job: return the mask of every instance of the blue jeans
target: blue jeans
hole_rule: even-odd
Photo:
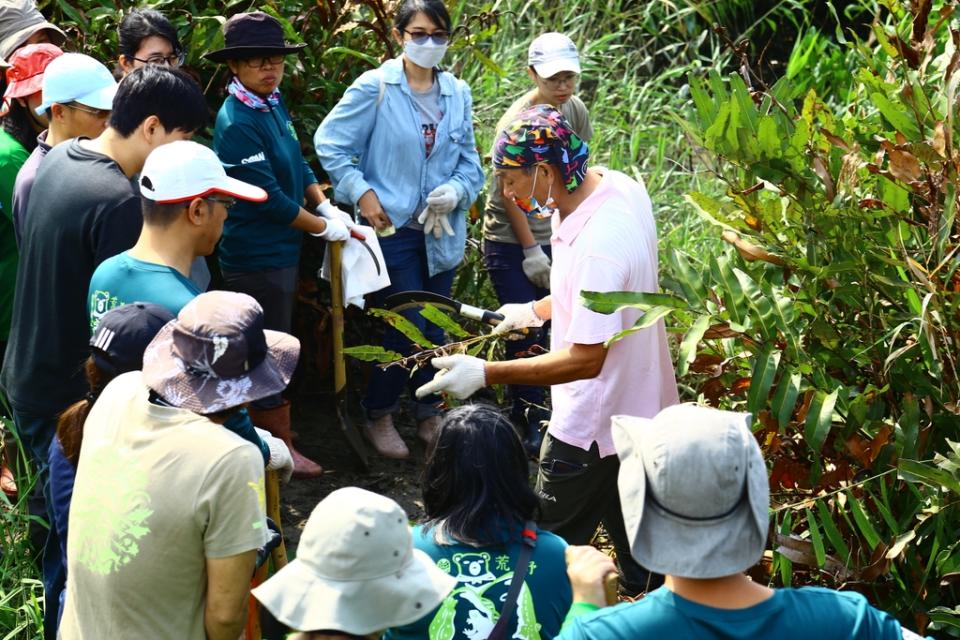
[[[50,639],[56,638],[59,615],[59,595],[64,588],[66,574],[58,532],[54,525],[53,502],[51,493],[49,467],[49,448],[56,431],[57,416],[39,416],[20,412],[13,408],[13,416],[18,435],[37,471],[37,486],[42,488],[44,504],[42,515],[46,516],[49,525],[42,557],[42,578],[45,596],[44,623],[44,637]]]
[[[549,294],[549,290],[537,287],[524,274],[522,264],[524,257],[520,244],[485,240],[483,246],[485,263],[500,304],[523,303],[542,298]],[[520,385],[508,385],[513,401],[511,415],[518,419],[529,405],[544,406],[546,388],[542,386]],[[506,354],[509,359],[515,359],[536,344],[548,349],[548,324],[539,332],[534,332],[524,340],[506,341]],[[547,256],[551,256],[551,246],[541,245]]]
[[[376,293],[371,306],[379,306],[387,296],[404,291],[423,290],[449,296],[456,270],[452,269],[430,277],[427,264],[426,246],[423,231],[401,227],[394,235],[379,239],[392,285]],[[400,397],[404,389],[409,387],[411,399],[416,388],[430,381],[436,371],[429,365],[419,368],[412,378],[407,370],[395,366],[385,369],[375,367],[369,382],[363,404],[368,419],[373,420],[395,412],[399,407]],[[419,328],[430,341],[439,346],[445,342],[444,331],[439,327],[426,321],[420,314],[418,309],[409,309],[401,313]],[[384,331],[383,348],[407,355],[414,352],[410,341],[393,327],[388,326]],[[415,401],[415,420],[420,421],[439,413],[440,396],[432,395]]]

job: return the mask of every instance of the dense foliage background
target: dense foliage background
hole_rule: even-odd
[[[576,40],[585,64],[580,93],[592,110],[595,161],[643,179],[654,200],[660,228],[663,296],[594,296],[590,303],[603,310],[630,303],[648,310],[647,318],[668,317],[683,397],[755,413],[757,432],[771,466],[775,521],[769,552],[754,576],[775,585],[816,583],[863,592],[910,628],[936,635],[960,635],[957,580],[960,576],[960,394],[956,358],[960,327],[956,184],[960,158],[956,143],[960,18],[951,2],[881,0],[845,2],[718,0],[545,2],[456,0],[451,7],[460,28],[447,63],[473,87],[478,146],[489,149],[494,123],[509,103],[529,86],[524,73],[527,44],[539,31],[562,30]],[[244,0],[215,3],[166,0],[150,3],[173,19],[189,52],[187,65],[205,87],[213,115],[223,98],[224,68],[202,61],[199,55],[221,45],[220,26],[230,14],[259,8],[282,19],[289,39],[309,43],[282,86],[307,151],[315,127],[354,77],[397,51],[388,34],[392,5],[378,0],[258,3]],[[41,590],[30,558],[21,504],[0,509],[4,552],[0,564],[0,639],[38,636]],[[116,57],[116,26],[124,10],[111,1],[41,1],[44,12],[71,34],[72,46],[108,62]],[[476,227],[456,284],[456,294],[477,304],[496,306],[480,262]]]

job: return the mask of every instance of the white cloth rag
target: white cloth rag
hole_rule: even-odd
[[[364,295],[380,290],[390,285],[390,280],[375,230],[368,226],[356,225],[354,228],[365,237],[365,242],[374,252],[380,265],[380,273],[378,274],[376,265],[361,241],[352,237],[347,240],[342,251],[342,283],[346,305],[352,304],[360,309],[364,309]],[[333,252],[326,250],[320,277],[330,281],[330,257]]]

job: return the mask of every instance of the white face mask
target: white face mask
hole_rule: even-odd
[[[418,44],[408,39],[404,44],[404,51],[409,60],[421,67],[431,69],[437,66],[444,56],[448,46],[447,44],[437,45],[429,38],[425,44]]]

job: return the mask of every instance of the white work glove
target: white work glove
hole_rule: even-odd
[[[504,320],[494,327],[492,333],[498,335],[525,328],[533,328],[542,326],[546,320],[539,317],[534,309],[534,301],[518,304],[507,304],[500,307],[496,312],[504,316]]]
[[[417,220],[423,227],[424,234],[428,235],[432,233],[436,240],[440,240],[444,232],[451,236],[456,235],[448,219],[448,213],[440,213],[435,210],[432,205],[428,205],[418,217]]]
[[[522,269],[528,280],[536,286],[543,289],[549,289],[550,285],[550,273],[551,263],[550,259],[544,252],[541,245],[537,244],[531,247],[523,249],[524,259],[522,263]]]
[[[461,354],[434,358],[431,362],[433,367],[440,370],[431,381],[416,389],[417,399],[439,392],[446,392],[460,399],[467,398],[475,392],[486,385],[485,374],[485,361],[479,358]]]
[[[432,191],[428,195],[426,199],[427,203],[432,210],[440,214],[450,214],[456,207],[460,199],[455,187],[448,182],[439,186]]]
[[[333,219],[337,219],[343,222],[348,228],[353,227],[356,223],[351,215],[332,204],[331,200],[325,200],[316,207],[316,213],[329,220]]]
[[[342,220],[325,218],[326,226],[325,230],[320,233],[311,233],[311,235],[321,238],[329,242],[346,241],[350,236],[350,232],[348,227]]]
[[[256,432],[263,442],[267,444],[270,452],[270,457],[266,469],[278,471],[282,480],[286,483],[291,479],[294,469],[294,462],[291,454],[285,443],[280,439],[275,437],[267,431],[260,428],[254,427]]]

